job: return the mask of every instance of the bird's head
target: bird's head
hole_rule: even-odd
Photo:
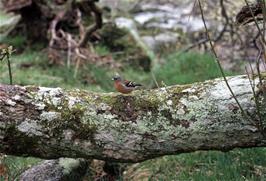
[[[119,76],[121,75],[116,74],[112,79],[112,80],[117,81],[121,81],[123,79]]]

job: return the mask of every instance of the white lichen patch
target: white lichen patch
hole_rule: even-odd
[[[45,111],[43,112],[42,112],[40,116],[41,120],[50,121],[48,122],[55,120],[61,119],[61,113],[52,111],[47,112]]]
[[[249,80],[246,77],[242,76],[235,76],[237,77],[230,78],[229,77],[228,82],[232,90],[236,96],[245,96],[246,98],[246,94],[250,94],[252,91]],[[222,100],[227,100],[233,97],[227,86],[225,82],[220,80],[220,81],[213,86],[208,92],[209,95],[211,99]],[[255,81],[255,84],[259,83],[258,82],[257,78]]]
[[[173,101],[171,100],[167,100],[166,104],[169,106],[172,106],[173,105]]]
[[[166,130],[166,129],[168,122],[167,118],[163,117],[162,115],[158,114],[157,117],[154,117],[154,115],[148,116],[148,115],[141,117],[139,117],[136,121],[137,124],[136,125],[134,128],[138,134],[153,133],[157,135],[160,135],[160,130]]]
[[[198,100],[199,98],[199,97],[195,95],[191,95],[190,97],[189,95],[189,100],[194,101]]]
[[[161,89],[160,87],[160,91],[165,92],[167,92],[166,87],[162,87]]]
[[[11,106],[15,106],[16,104],[16,102],[15,102],[10,99],[9,99],[5,101],[6,104]]]
[[[98,107],[100,108],[98,109],[101,109],[103,111],[107,111],[112,109],[110,105],[109,107],[109,105],[104,103],[100,103]]]
[[[195,87],[191,86],[192,87],[182,90],[182,93],[195,93],[197,90]]]
[[[35,102],[35,106],[37,110],[44,110],[44,109],[46,105],[44,103],[40,102],[36,103]]]
[[[42,136],[42,131],[41,133],[42,128],[35,120],[25,119],[25,121],[21,122],[17,127],[17,129],[21,132],[25,133],[26,135],[33,136]]]
[[[165,98],[167,94],[168,94],[167,89],[166,87],[161,87],[163,88],[156,89],[155,92],[154,96],[160,101],[164,101]]]
[[[79,103],[81,101],[76,98],[77,97],[68,96],[68,108],[71,109],[75,106],[75,104]]]
[[[51,100],[51,103],[55,103],[56,105],[57,98],[62,96],[63,94],[63,90],[60,88],[53,88],[39,87],[39,89],[36,95],[35,96],[35,100],[41,100],[45,99],[50,102]],[[55,99],[55,100],[52,99],[56,98]]]
[[[182,98],[181,97],[179,101],[182,105],[187,106],[189,104],[189,100],[187,98],[183,97]]]
[[[74,133],[74,131],[70,129],[66,129],[68,130],[63,130],[63,133],[64,139],[69,141],[72,140]]]
[[[82,117],[81,118],[81,123],[86,124],[90,124],[94,125],[97,124],[98,121],[97,120],[98,116],[97,118],[97,114],[95,110],[92,109],[90,110],[85,111]]]
[[[12,99],[17,101],[21,100],[21,96],[17,95],[16,95],[12,97]]]
[[[103,117],[104,119],[111,120],[117,117],[117,115],[109,114],[104,114]]]
[[[62,100],[63,90],[60,88],[53,88],[39,87],[38,92],[31,95],[34,99],[34,102],[31,103],[35,104],[35,106],[37,110],[44,110],[47,104],[50,104],[56,107],[60,106],[62,102]]]
[[[62,99],[58,97],[54,97],[51,99],[51,103],[56,107],[57,107],[62,103]]]
[[[39,87],[38,94],[39,95],[45,95],[49,94],[47,95],[54,97],[62,95],[62,91],[63,92],[61,88],[51,88],[43,87]]]
[[[184,115],[186,113],[183,107],[180,107],[180,108],[176,110],[176,114],[179,115]]]
[[[63,173],[64,175],[68,175],[73,169],[78,168],[80,164],[80,160],[76,159],[68,158],[60,158],[59,161],[59,167],[60,165],[63,169]]]
[[[81,122],[84,124],[96,125],[95,126],[100,128],[105,127],[110,127],[110,125],[119,127],[119,121],[118,123],[116,119],[117,119],[117,115],[110,112],[111,108],[110,106],[104,103],[100,103],[97,107],[95,105],[91,105],[87,106],[81,119]],[[103,111],[103,113],[98,114],[97,111],[98,110]],[[117,124],[115,123],[117,122]]]

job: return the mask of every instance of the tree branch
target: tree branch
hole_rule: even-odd
[[[192,152],[198,150],[217,150],[226,151],[238,147],[255,147],[266,146],[265,126],[263,129],[258,128],[256,111],[254,101],[254,96],[247,76],[228,77],[228,81],[236,96],[243,108],[252,119],[247,120],[243,118],[242,114],[222,79],[218,79],[189,85],[179,85],[150,90],[138,90],[128,95],[124,95],[117,93],[111,93],[105,94],[88,92],[79,90],[71,90],[67,91],[60,88],[47,88],[31,86],[26,87],[5,85],[0,85],[0,152],[8,154],[39,157],[48,159],[62,157],[85,158],[92,158],[123,162],[137,162],[164,155]],[[255,78],[256,89],[257,100],[263,103],[263,97],[260,93],[265,86],[257,86],[259,81]]]
[[[102,11],[97,6],[95,3],[95,1],[88,1],[87,3],[90,8],[90,9],[94,16],[95,22],[96,23],[86,28],[86,30],[82,35],[81,39],[79,43],[79,47],[84,47],[87,43],[91,35],[97,30],[101,28],[103,24],[102,15]]]

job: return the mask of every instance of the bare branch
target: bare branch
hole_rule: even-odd
[[[83,34],[79,43],[79,47],[84,47],[88,41],[90,37],[92,34],[93,33],[97,30],[101,28],[103,23],[102,20],[102,14],[101,10],[97,7],[94,1],[89,1],[88,4],[90,8],[90,9],[94,15],[95,20],[95,24],[94,24],[91,26],[85,29],[87,30],[85,31],[84,36]]]

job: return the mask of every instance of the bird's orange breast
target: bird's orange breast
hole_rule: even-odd
[[[115,81],[114,86],[118,92],[120,92],[124,94],[127,94],[133,91],[133,89],[127,88],[123,85],[120,84],[122,83],[116,83]]]

